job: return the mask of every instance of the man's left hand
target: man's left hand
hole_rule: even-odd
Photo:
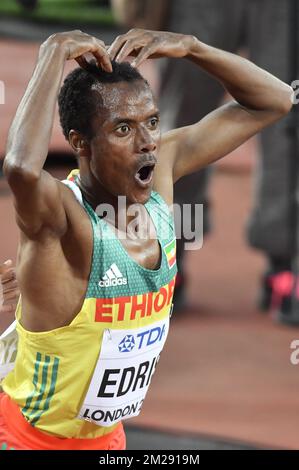
[[[20,294],[17,283],[15,269],[12,265],[12,261],[9,260],[0,265],[0,276],[2,291],[3,298],[3,302],[0,308],[0,314],[4,313],[13,312],[15,311],[18,299]]]
[[[187,55],[194,40],[193,36],[161,31],[152,31],[140,29],[132,29],[127,33],[117,37],[108,50],[111,59],[113,59],[119,62],[124,61],[129,56],[134,56],[135,58],[131,65],[137,67],[147,59],[166,57],[179,58],[184,57]]]

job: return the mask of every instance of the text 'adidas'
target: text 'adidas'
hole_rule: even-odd
[[[107,271],[99,282],[99,286],[102,287],[110,287],[122,285],[126,285],[127,283],[127,278],[123,276],[119,269],[115,263],[113,263]]]

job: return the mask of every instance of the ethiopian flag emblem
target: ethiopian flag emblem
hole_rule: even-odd
[[[164,249],[166,256],[169,268],[170,269],[175,265],[176,261],[176,239],[174,238],[173,240],[164,247]]]

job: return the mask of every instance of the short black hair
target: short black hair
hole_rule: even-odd
[[[130,82],[141,80],[148,84],[145,78],[141,75],[137,69],[133,67],[127,62],[120,63],[112,61],[113,72],[109,73],[105,71],[97,65],[95,61],[91,61],[85,69],[79,67],[70,72],[65,79],[63,85],[60,90],[58,98],[59,113],[60,121],[64,136],[68,140],[70,130],[73,129],[81,133],[88,139],[92,138],[91,118],[95,115],[101,104],[100,94],[91,88],[100,83],[115,83],[123,81]]]

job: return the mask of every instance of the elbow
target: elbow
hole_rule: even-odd
[[[19,183],[34,184],[40,178],[40,174],[39,174],[31,168],[21,163],[17,163],[13,162],[12,156],[8,154],[5,158],[3,165],[3,172],[10,186]]]

